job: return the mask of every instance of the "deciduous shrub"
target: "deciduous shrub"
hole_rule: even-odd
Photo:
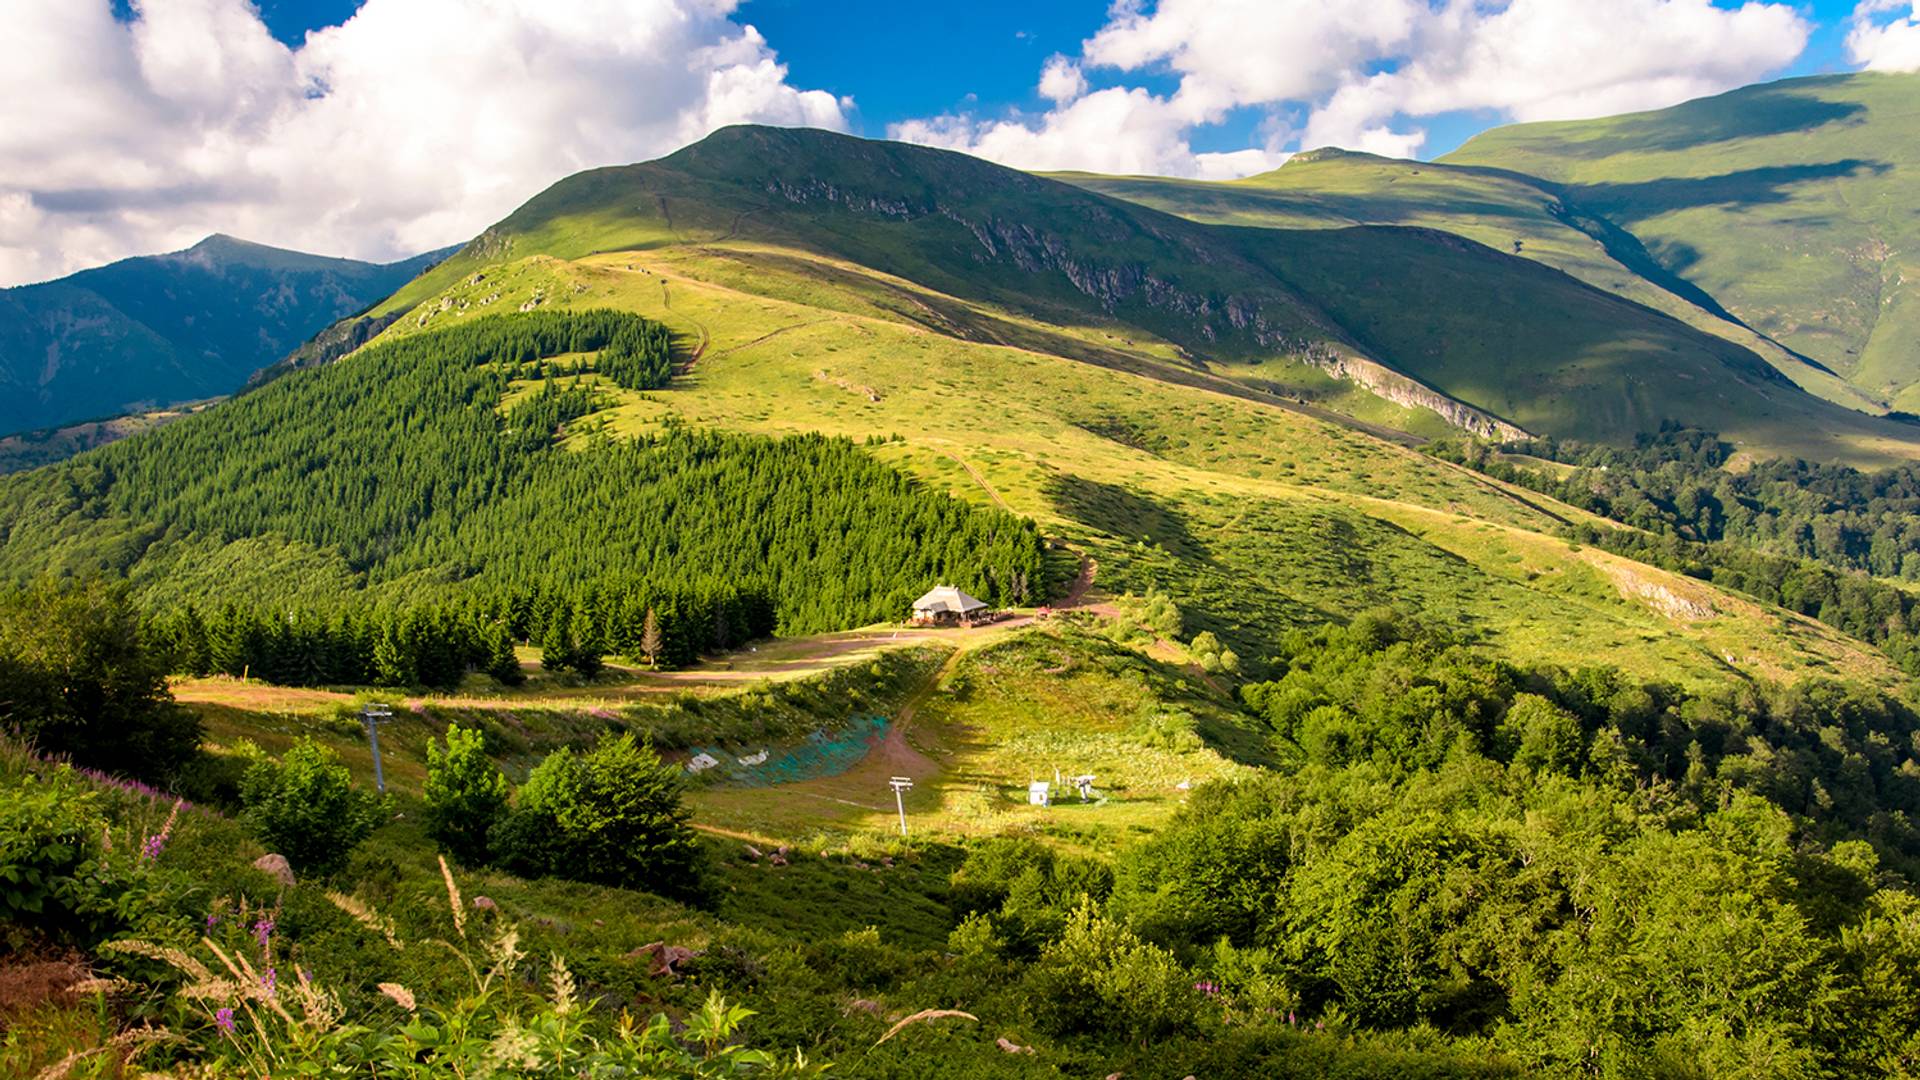
[[[21,590],[0,590],[0,727],[27,737],[41,752],[67,756],[81,764],[111,772],[156,781],[167,780],[196,753],[202,731],[197,717],[176,705],[166,684],[166,659],[148,647],[124,587],[95,580],[78,584],[43,580]]]
[[[57,923],[80,907],[76,889],[84,866],[98,855],[104,822],[93,806],[95,796],[74,780],[66,767],[56,767],[41,775],[29,772],[6,784],[0,796],[0,922]]]
[[[261,842],[303,871],[326,873],[341,867],[354,848],[369,835],[381,816],[382,800],[353,787],[350,773],[329,748],[303,736],[277,762],[254,748],[246,748],[254,759],[241,781],[242,820]]]
[[[469,865],[483,864],[489,856],[488,833],[505,811],[509,797],[508,781],[485,753],[485,737],[479,729],[464,729],[450,723],[443,743],[429,742],[427,774],[423,787],[427,833],[441,848]]]
[[[585,881],[641,888],[682,899],[705,899],[707,890],[704,856],[688,823],[689,815],[682,802],[681,771],[662,761],[649,745],[637,743],[630,734],[603,738],[592,750],[580,755],[563,748],[545,758],[518,793],[513,810],[491,837],[496,852],[509,868],[526,875],[559,876]]]
[[[1190,1026],[1195,1019],[1197,994],[1193,981],[1169,951],[1140,940],[1127,926],[1103,913],[1089,900],[1072,911],[1059,938],[1046,947],[1026,978],[1029,1007],[1037,1024],[1056,1034],[1105,1034],[1133,1040],[1160,1038]]]

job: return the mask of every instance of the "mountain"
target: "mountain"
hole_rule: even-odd
[[[1806,394],[1753,351],[1522,257],[1430,228],[1246,228],[1205,224],[945,151],[802,130],[734,127],[658,162],[586,172],[556,184],[381,307],[404,310],[488,264],[535,255],[572,260],[603,251],[689,245],[802,252],[911,282],[965,302],[964,310],[912,309],[901,313],[927,327],[977,340],[1029,345],[1185,380],[1225,379],[1257,393],[1288,396],[1424,435],[1459,426],[1485,434],[1527,432],[1624,443],[1674,422],[1710,427],[1760,452],[1879,465],[1913,457],[1920,431],[1858,415]]]
[[[1920,146],[1911,135],[1920,123],[1920,74],[1863,73],[1793,79],[1741,89],[1662,110],[1595,120],[1515,125],[1484,132],[1441,160],[1446,164],[1537,177],[1567,201],[1637,237],[1661,269],[1716,299],[1732,317],[1839,376],[1864,396],[1898,410],[1920,412],[1920,220],[1912,210],[1920,190]]]
[[[215,235],[182,252],[133,258],[52,281],[0,290],[0,433],[46,428],[225,394],[239,388],[253,371],[274,361],[334,321],[380,299],[433,263],[437,253],[385,265],[308,255]]]
[[[233,400],[58,465],[0,480],[0,574],[107,572],[127,577],[147,602],[377,603],[499,589],[571,589],[594,566],[651,579],[727,567],[731,580],[757,581],[768,542],[725,539],[768,513],[806,530],[832,502],[795,476],[769,506],[715,505],[708,525],[689,518],[680,540],[634,551],[653,512],[752,473],[657,472],[621,441],[707,431],[731,437],[844,436],[934,495],[1029,517],[1048,540],[1053,589],[1080,568],[1113,595],[1164,591],[1179,599],[1186,633],[1211,632],[1264,673],[1277,634],[1385,604],[1417,609],[1531,662],[1576,664],[1596,654],[1652,678],[1707,679],[1728,669],[1787,679],[1818,671],[1897,679],[1887,655],[1818,623],[1559,535],[1598,518],[1411,449],[1407,431],[1498,420],[1396,373],[1386,361],[1429,370],[1523,334],[1726,367],[1724,394],[1773,394],[1807,412],[1870,421],[1807,397],[1732,346],[1539,266],[1439,232],[1383,228],[1288,232],[1203,225],[949,153],[808,132],[731,129],[663,162],[590,172],[561,182],[366,315],[389,325],[356,353],[293,370]],[[675,370],[666,386],[623,381],[589,343],[471,350],[459,334],[499,323],[516,343],[546,312],[626,311],[667,328]],[[841,605],[817,574],[781,579],[809,628],[853,625],[938,583],[908,567],[964,566],[977,539],[916,528],[877,536],[897,574]],[[1490,294],[1476,314],[1436,310],[1463,281]],[[1316,361],[1368,371],[1399,404],[1325,372]],[[1624,317],[1640,336],[1622,343],[1599,337]],[[978,582],[1018,595],[1011,570]]]
[[[1765,336],[1730,314],[1706,291],[1660,264],[1633,234],[1577,204],[1556,184],[1518,172],[1389,158],[1328,148],[1297,153],[1280,169],[1241,180],[1224,182],[1070,173],[1057,177],[1082,187],[1202,222],[1283,229],[1336,229],[1364,225],[1413,226],[1441,230],[1544,265],[1720,337],[1756,354],[1810,393],[1862,411],[1884,414],[1886,405],[1820,365]]]

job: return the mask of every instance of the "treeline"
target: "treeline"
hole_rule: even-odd
[[[1920,596],[1857,572],[1844,572],[1820,562],[1772,555],[1724,543],[1696,543],[1675,537],[1582,525],[1567,530],[1570,537],[1580,542],[1733,589],[1818,620],[1838,630],[1880,647],[1906,672],[1920,677]]]
[[[368,608],[349,596],[335,609],[264,610],[228,602],[204,611],[192,604],[159,612],[148,619],[147,635],[166,669],[177,674],[247,676],[292,686],[357,685],[453,689],[469,672],[483,672],[504,685],[518,685],[525,678],[514,648],[519,642],[538,645],[543,666],[594,676],[609,654],[657,667],[684,667],[706,652],[723,651],[772,633],[777,620],[768,594],[711,582],[671,592],[645,582],[602,582],[571,593],[540,589],[473,590],[443,604]]]
[[[614,652],[626,652],[628,606],[600,592],[654,595],[671,657],[742,639],[746,627],[786,633],[808,633],[900,617],[923,589],[944,580],[998,605],[1023,602],[1042,594],[1042,544],[1033,523],[931,492],[843,440],[810,435],[776,440],[673,428],[649,437],[622,441],[593,432],[603,393],[584,380],[546,377],[530,389],[514,380],[524,358],[633,339],[643,352],[665,332],[633,316],[589,312],[501,317],[370,347],[327,367],[295,373],[203,414],[35,473],[0,480],[0,576],[88,572],[132,577],[144,603],[162,612],[193,603],[205,619],[242,593],[267,621],[297,609],[296,622],[310,627],[389,606],[502,608],[534,602],[516,598],[590,595],[591,618]],[[716,590],[754,603],[717,617],[695,597]],[[516,639],[538,642],[552,620],[510,622]]]
[[[1707,432],[1669,427],[1656,436],[1642,436],[1635,450],[1584,446],[1544,439],[1494,445],[1472,440],[1442,440],[1429,445],[1427,452],[1642,530],[1638,532],[1577,524],[1566,530],[1571,539],[1733,589],[1818,620],[1883,649],[1909,674],[1920,675],[1920,597],[1867,575],[1913,579],[1920,566],[1920,474],[1912,466],[1874,474],[1794,460],[1758,463],[1738,475],[1723,470],[1734,449]],[[1580,466],[1564,478],[1500,458],[1501,451]]]
[[[1761,460],[1729,472],[1736,448],[1709,432],[1668,423],[1656,434],[1642,434],[1631,449],[1540,438],[1495,445],[1468,439],[1441,440],[1429,445],[1427,452],[1557,498],[1572,505],[1651,532],[1699,542],[1727,542],[1776,556],[1817,560],[1842,570],[1856,570],[1880,577],[1920,581],[1920,466],[1910,465],[1874,472],[1795,459]],[[1503,451],[1575,467],[1564,476],[1499,457]]]
[[[1373,610],[1348,625],[1290,632],[1280,643],[1278,679],[1248,684],[1240,691],[1249,708],[1268,722],[1287,755],[1333,768],[1364,765],[1393,777],[1441,767],[1462,745],[1503,764],[1631,788],[1658,787],[1711,804],[1723,790],[1751,791],[1803,821],[1823,840],[1866,839],[1910,877],[1920,875],[1920,715],[1908,704],[1869,686],[1814,678],[1783,687],[1733,681],[1696,689],[1635,679],[1612,667],[1526,668],[1488,657],[1405,615]]]

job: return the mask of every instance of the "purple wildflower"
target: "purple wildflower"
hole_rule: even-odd
[[[232,1035],[235,1029],[234,1010],[230,1007],[223,1007],[216,1010],[214,1019],[217,1028],[225,1035]]]
[[[269,946],[270,938],[275,928],[275,924],[271,919],[263,917],[254,923],[252,931],[262,950],[266,950]]]
[[[260,977],[260,983],[265,994],[269,997],[273,997],[276,993],[277,973],[275,968],[269,966]]]
[[[207,932],[213,930],[219,922],[220,918],[218,914],[210,911],[206,916],[205,921],[205,925]]]

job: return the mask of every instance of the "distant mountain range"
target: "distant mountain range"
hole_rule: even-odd
[[[170,254],[132,258],[53,281],[0,290],[0,434],[51,427],[227,394],[239,388],[254,371],[275,361],[336,320],[376,302],[432,264],[441,252],[384,265],[298,253],[215,235],[188,249]]]
[[[1856,74],[1795,79],[1748,87],[1653,112],[1582,121],[1525,124],[1491,129],[1436,162],[1403,161],[1328,149],[1301,154],[1273,173],[1227,183],[1069,175],[1074,183],[1202,221],[1281,228],[1337,228],[1367,223],[1440,228],[1558,269],[1748,348],[1812,393],[1865,412],[1920,412],[1920,139],[1920,75]]]

